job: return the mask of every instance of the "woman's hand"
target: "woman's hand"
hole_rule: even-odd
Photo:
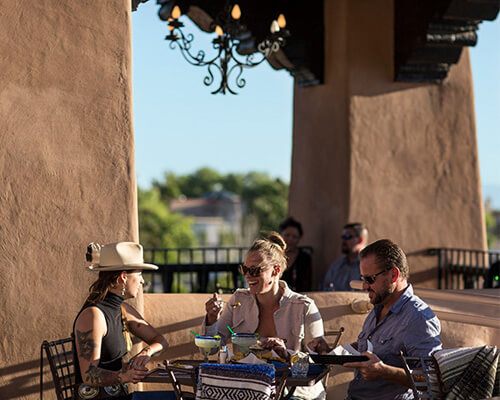
[[[142,381],[147,375],[149,371],[146,367],[142,366],[142,367],[134,367],[129,364],[125,367],[122,370],[118,375],[118,380],[122,383],[137,383]]]
[[[287,351],[286,347],[285,342],[283,339],[275,337],[270,337],[261,340],[261,346],[266,349],[273,350],[281,357],[285,359],[289,359],[289,354]]]
[[[319,354],[326,354],[330,352],[332,350],[328,345],[323,337],[319,337],[315,338],[310,342],[307,345],[308,348],[318,353]]]
[[[143,348],[139,353],[129,360],[128,367],[132,369],[145,368],[146,368],[147,363],[151,360],[151,350],[149,346]]]
[[[219,318],[222,311],[223,306],[223,302],[218,296],[215,292],[212,297],[205,303],[206,313],[207,313],[206,318],[206,325],[213,325]]]

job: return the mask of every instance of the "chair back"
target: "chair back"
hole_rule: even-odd
[[[415,400],[427,399],[432,400],[439,400],[443,398],[439,390],[439,382],[435,362],[432,357],[414,357],[404,356],[402,352],[400,352],[400,357],[403,363],[403,366],[411,385]]]
[[[331,347],[336,348],[345,329],[343,328],[345,327],[341,327],[337,330],[335,330],[325,331],[324,336],[327,338],[332,337],[334,341],[333,342],[331,346]]]
[[[345,330],[345,327],[341,327],[337,330],[333,330],[325,331],[324,335],[326,339],[327,338],[332,338],[333,340],[332,344],[330,345],[331,344],[328,345],[332,348],[336,348],[338,345],[340,341],[342,335]],[[326,374],[322,381],[324,386],[327,387],[328,385],[329,374]]]
[[[43,400],[43,367],[44,351],[48,361],[52,374],[57,400],[65,400],[74,399],[75,372],[74,355],[73,351],[74,347],[74,342],[72,337],[50,342],[44,341],[41,346],[40,359],[40,399]]]
[[[178,367],[171,364],[165,364],[166,371],[167,371],[170,377],[176,398],[178,400],[189,400],[195,398],[196,382],[196,378],[197,368],[190,369],[182,367]],[[189,377],[188,384],[183,386],[180,382],[178,377],[182,375],[186,375]]]
[[[290,369],[287,365],[286,367],[276,368],[275,373],[275,392],[273,396],[273,400],[278,400],[282,398],[283,390],[284,390],[287,378],[290,372]]]

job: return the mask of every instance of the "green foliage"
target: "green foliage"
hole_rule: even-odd
[[[219,245],[224,247],[225,246],[233,246],[238,244],[237,242],[236,235],[232,232],[220,232],[219,237]]]
[[[191,247],[197,244],[191,228],[193,220],[180,214],[170,212],[166,203],[161,200],[160,192],[154,188],[150,190],[142,190],[138,188],[139,233],[141,244],[145,247],[155,247],[159,248],[170,247]]]
[[[492,248],[496,243],[499,239],[499,237],[494,233],[498,231],[498,227],[496,225],[496,220],[491,211],[487,210],[485,210],[485,218],[487,234],[487,240],[488,248]]]
[[[183,284],[184,279],[189,279],[189,274],[181,273],[176,273],[175,272],[174,277],[172,284],[172,293],[190,293],[190,292],[184,283]],[[180,279],[176,276],[180,274]]]
[[[189,198],[199,197],[208,192],[216,190],[225,190],[239,195],[246,205],[246,214],[244,218],[244,225],[249,221],[256,219],[259,230],[277,230],[280,222],[286,217],[288,204],[288,184],[278,179],[271,178],[267,173],[251,172],[244,174],[231,173],[224,175],[208,167],[203,167],[191,174],[183,175],[176,175],[171,172],[167,172],[163,182],[156,181],[152,184],[159,192],[162,200],[166,203],[182,194]]]

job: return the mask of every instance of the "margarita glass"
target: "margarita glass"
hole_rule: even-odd
[[[219,335],[213,336],[201,336],[201,335],[195,337],[195,345],[200,348],[203,352],[205,357],[204,361],[206,362],[208,361],[208,357],[213,348],[218,348],[220,345],[221,339]]]
[[[239,347],[244,355],[248,354],[250,345],[251,346],[257,344],[259,335],[258,334],[246,333],[236,333],[231,336],[231,340],[233,344],[239,346]]]

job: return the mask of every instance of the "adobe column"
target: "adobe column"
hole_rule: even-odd
[[[360,221],[369,225],[369,242],[382,238],[389,238],[400,244],[408,254],[430,247],[454,247],[484,249],[486,245],[475,127],[472,81],[468,50],[464,50],[458,64],[453,66],[443,84],[415,84],[394,82],[393,57],[393,3],[384,1],[364,1],[356,2],[336,1],[325,4],[326,52],[325,84],[314,88],[295,88],[294,136],[290,198],[290,213],[303,222],[305,232],[304,243],[314,247],[315,281],[321,279],[330,262],[340,254],[340,231],[343,223]],[[436,260],[410,256],[412,282],[422,286],[437,287]]]

